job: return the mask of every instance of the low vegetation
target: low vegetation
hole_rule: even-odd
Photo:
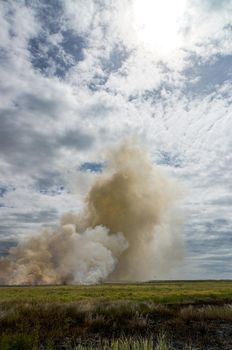
[[[226,349],[232,349],[232,297],[230,296],[232,284],[228,282],[187,282],[167,283],[153,283],[130,285],[109,284],[94,286],[9,287],[0,287],[0,350],[7,350],[47,350],[56,349],[60,350],[103,349],[151,349],[155,350]]]
[[[94,349],[109,350],[132,350],[130,349],[137,350],[173,350],[167,344],[167,342],[162,335],[155,344],[152,338],[148,339],[137,339],[129,338],[114,340],[110,342],[106,341],[100,345],[80,345],[74,346],[72,350],[90,350]],[[19,336],[8,338],[4,337],[1,345],[1,349],[6,350],[18,349],[21,350],[34,349],[38,349],[38,347],[33,340],[32,336]],[[52,343],[42,348],[48,350],[53,349]],[[187,350],[191,350],[190,348]]]
[[[107,300],[111,301],[122,300],[133,300],[140,301],[149,300],[158,303],[172,303],[187,302],[195,300],[213,298],[232,298],[232,281],[206,281],[172,282],[169,281],[165,282],[132,284],[104,284],[94,285],[64,286],[42,286],[32,287],[28,286],[20,287],[0,287],[0,301],[9,301],[26,302],[30,301],[43,302],[68,302],[92,300],[94,301]]]

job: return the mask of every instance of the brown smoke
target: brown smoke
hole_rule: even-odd
[[[180,223],[175,206],[177,194],[176,186],[159,167],[153,165],[145,151],[137,144],[130,141],[125,143],[110,153],[107,168],[95,181],[86,197],[85,209],[80,215],[66,214],[61,220],[60,227],[54,232],[47,231],[20,244],[10,250],[9,256],[0,260],[0,284],[45,284],[68,283],[95,283],[105,280],[147,280],[155,277],[162,278],[162,273],[169,270],[175,261],[181,258],[182,244],[180,229]]]

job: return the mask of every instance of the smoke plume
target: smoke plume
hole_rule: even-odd
[[[71,214],[64,215],[57,230],[53,231],[45,231],[40,234],[20,243],[17,247],[11,248],[8,256],[0,260],[0,284],[50,284],[73,283],[95,283],[106,280],[118,281],[122,280],[139,281],[151,279],[156,277],[160,278],[181,258],[182,252],[181,226],[176,205],[178,197],[178,191],[173,181],[158,167],[153,165],[149,157],[143,149],[133,142],[126,142],[108,154],[107,168],[95,180],[85,198],[84,210],[77,215]]]

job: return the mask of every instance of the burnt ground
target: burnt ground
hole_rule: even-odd
[[[153,338],[155,343],[160,335],[164,333],[171,350],[232,350],[232,300],[199,300],[193,303],[173,304],[167,304],[162,308],[148,312],[137,314],[135,309],[135,316],[127,314],[108,317],[104,316],[102,320],[100,316],[98,320],[93,317],[92,322],[82,336],[75,338],[75,344],[91,346],[95,346],[100,349],[104,343],[109,343],[114,339],[120,339],[124,337],[147,338]],[[62,341],[59,340],[56,344],[58,350],[70,350],[72,347],[72,340],[68,337]],[[225,314],[225,319],[223,319],[224,310],[230,311]]]
[[[232,350],[232,299],[226,299],[204,299],[189,303],[167,304],[156,304],[151,302],[119,301],[114,302],[104,301],[92,304],[70,303],[47,304],[29,303],[0,305],[0,337],[8,336],[8,337],[25,334],[36,339],[39,349],[43,350],[48,348],[48,343],[52,344],[52,349],[63,350],[72,350],[79,344],[101,349],[103,344],[110,344],[113,340],[130,338],[139,339],[153,339],[155,344],[160,335],[164,333],[171,350]]]

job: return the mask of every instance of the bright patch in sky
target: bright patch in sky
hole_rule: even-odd
[[[135,0],[133,4],[134,18],[134,24],[138,39],[147,49],[151,49],[163,53],[168,53],[182,44],[181,29],[184,23],[184,14],[186,7],[186,0],[179,0],[175,1],[171,0],[164,0],[160,1],[154,0]]]

